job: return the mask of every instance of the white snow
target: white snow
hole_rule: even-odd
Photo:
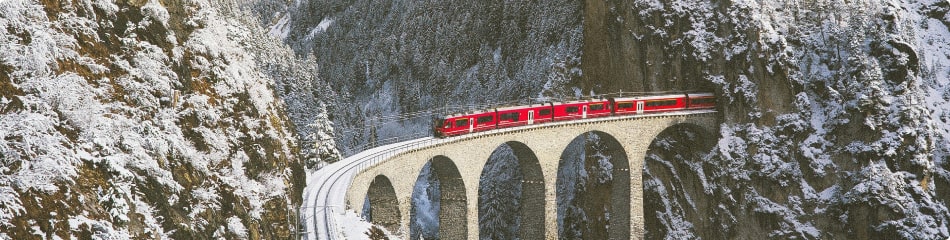
[[[264,201],[285,195],[289,171],[264,172],[254,179],[248,176],[242,166],[251,159],[238,145],[244,139],[274,139],[275,147],[273,154],[291,158],[292,135],[278,117],[281,105],[271,89],[272,80],[264,77],[251,51],[252,28],[240,20],[220,16],[210,2],[201,0],[191,2],[195,15],[184,16],[186,24],[197,29],[179,46],[173,31],[158,39],[173,45],[168,49],[135,34],[134,30],[157,24],[168,28],[172,17],[167,8],[157,1],[143,1],[141,21],[128,23],[128,31],[115,36],[122,50],[109,52],[104,56],[95,56],[76,39],[75,34],[86,34],[101,42],[100,35],[119,11],[113,2],[106,0],[81,0],[60,12],[57,19],[48,19],[43,6],[31,0],[8,0],[0,8],[0,63],[13,69],[8,82],[24,93],[17,98],[24,103],[22,109],[3,113],[0,119],[0,205],[0,226],[11,226],[10,220],[25,212],[20,192],[33,191],[51,193],[85,180],[76,178],[83,163],[103,168],[111,184],[98,193],[98,201],[78,196],[85,203],[103,208],[109,219],[92,219],[93,213],[81,212],[74,216],[66,216],[72,228],[101,228],[102,238],[130,238],[125,222],[132,221],[132,213],[143,223],[141,232],[151,237],[166,237],[176,230],[163,228],[166,221],[142,195],[139,183],[153,181],[170,194],[169,205],[180,201],[198,200],[183,216],[195,221],[193,228],[202,227],[201,212],[220,210],[220,188],[222,184],[233,188],[236,197],[249,200],[248,212],[252,218],[261,219]],[[185,188],[174,176],[169,162],[187,162],[198,175],[212,178],[191,190],[196,199],[180,199]],[[185,62],[190,63],[196,80],[213,78],[211,94],[198,92],[182,93],[183,84],[172,66]],[[235,104],[241,104],[236,95],[247,95],[246,103],[257,115],[234,113]],[[192,129],[210,148],[202,152],[183,132]],[[183,130],[182,119],[195,115],[199,125]],[[91,75],[67,68],[66,61],[89,68]],[[83,9],[106,16],[81,16],[69,8]],[[14,100],[4,96],[0,101],[0,109],[6,108]],[[229,228],[236,234],[243,231],[229,218]],[[194,59],[183,59],[184,52],[197,53]],[[77,195],[75,191],[65,192],[67,200]],[[6,30],[18,31],[29,41]],[[12,162],[18,162],[18,168],[9,167]],[[245,131],[241,128],[257,129],[261,131]],[[18,227],[33,229],[35,225]]]
[[[307,38],[308,39],[312,39],[318,35],[319,34],[326,31],[333,23],[333,19],[329,18],[324,18],[321,22],[308,33]]]

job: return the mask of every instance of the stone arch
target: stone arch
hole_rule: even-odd
[[[367,197],[369,205],[369,210],[367,216],[371,223],[385,227],[389,231],[394,232],[398,229],[401,219],[401,215],[399,211],[399,203],[392,184],[388,177],[381,175],[377,175],[371,183],[367,192]]]
[[[706,143],[712,144],[716,137],[718,137],[718,134],[705,127],[696,124],[690,123],[678,123],[669,126],[664,129],[659,133],[651,140],[651,147],[660,137],[669,135],[673,133],[680,133],[697,134],[696,139]],[[700,146],[696,145],[695,147],[706,148],[711,147],[711,145],[707,146]]]
[[[631,191],[630,164],[626,149],[613,135],[599,131],[589,131],[575,137],[562,153],[558,165],[556,191],[559,237],[564,238],[605,239],[627,239],[631,238],[630,227]],[[579,215],[585,215],[588,222],[579,222]],[[579,162],[573,161],[578,158]],[[575,184],[570,186],[565,184]]]
[[[439,200],[438,204],[438,235],[440,239],[463,239],[468,237],[467,220],[467,198],[465,186],[460,173],[455,163],[447,157],[440,155],[432,158],[427,164],[431,170],[431,174],[437,179],[438,183]],[[424,168],[422,171],[428,171]],[[423,175],[420,171],[420,176]]]
[[[515,171],[519,172],[521,176],[515,176],[512,180],[517,181],[521,194],[516,196],[516,218],[515,222],[519,223],[516,235],[521,239],[543,239],[545,235],[545,183],[543,173],[538,158],[533,151],[523,143],[515,141],[509,141],[495,148],[482,170],[480,179],[484,180],[487,174],[497,172],[496,169],[489,169],[489,165],[496,161],[505,160],[501,158],[513,157],[517,163]],[[485,231],[481,231],[483,220],[486,216],[483,211],[484,182],[480,180],[478,191],[479,225],[482,238],[494,238],[485,235]],[[498,236],[502,238],[513,238],[513,236]]]
[[[718,215],[716,197],[707,195],[702,175],[716,170],[708,169],[703,160],[706,153],[714,146],[717,134],[701,126],[689,123],[679,123],[667,127],[656,135],[647,147],[642,171],[644,220],[645,238],[666,238],[670,231],[688,231],[701,238],[727,238],[731,235],[715,223]],[[684,222],[691,224],[670,226],[669,222]],[[674,218],[679,221],[669,221]]]

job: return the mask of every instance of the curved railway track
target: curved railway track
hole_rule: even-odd
[[[411,146],[423,146],[417,143],[432,140],[430,136],[391,144],[374,148],[349,157],[338,163],[329,165],[314,173],[313,179],[308,179],[308,189],[311,181],[323,179],[315,191],[311,191],[305,190],[308,194],[304,201],[305,203],[312,202],[323,205],[303,206],[302,208],[312,208],[312,215],[305,218],[304,225],[316,227],[308,232],[307,239],[337,239],[340,235],[331,216],[334,207],[343,208],[344,203],[334,202],[330,195],[334,193],[333,188],[339,186],[340,180],[344,179],[348,180],[352,178],[344,178],[344,176],[354,174],[350,172],[365,163],[383,156],[393,154],[397,151],[406,150]],[[322,218],[318,213],[324,211]],[[321,219],[322,223],[316,222]],[[313,222],[305,221],[308,219]],[[327,176],[322,179],[321,176]],[[343,189],[344,194],[346,189]]]

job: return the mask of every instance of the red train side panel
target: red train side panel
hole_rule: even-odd
[[[611,108],[608,100],[593,100],[589,101],[580,101],[560,103],[554,103],[552,107],[554,115],[553,117],[555,121],[561,121],[588,118],[607,116],[611,114]]]
[[[612,99],[613,109],[615,115],[637,114],[638,100],[640,99],[634,98],[615,98],[617,99]],[[640,108],[642,108],[642,104],[641,102]]]
[[[686,108],[686,100],[685,95],[669,95],[665,96],[659,96],[647,98],[643,98],[644,105],[643,112],[646,113],[656,112],[677,110]]]
[[[593,101],[588,103],[587,113],[587,117],[589,118],[602,117],[611,115],[611,106],[609,100],[599,100]]]
[[[522,106],[516,107],[502,108],[496,109],[498,120],[498,128],[512,127],[533,124],[537,124],[551,121],[552,112],[550,104],[545,104],[543,105]]]
[[[614,99],[610,99],[613,105],[613,110],[615,115],[637,114],[637,110],[643,108],[643,103],[641,98],[618,98]]]
[[[553,121],[564,121],[568,120],[581,119],[583,116],[581,110],[585,103],[556,103],[552,105],[553,113]]]

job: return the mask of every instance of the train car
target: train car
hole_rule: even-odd
[[[637,97],[617,98],[610,99],[614,115],[641,114],[654,112],[671,111],[685,109],[688,103],[687,98],[685,94],[678,94],[674,95],[650,96]]]
[[[549,103],[535,105],[499,108],[496,111],[498,117],[497,128],[502,128],[526,125],[543,123],[552,121],[553,114],[551,104]]]
[[[433,132],[437,137],[443,137],[454,136],[476,132],[491,130],[496,128],[497,120],[496,113],[493,109],[492,111],[488,111],[472,113],[452,115],[446,116],[445,118],[436,120],[434,125]]]
[[[688,102],[687,104],[687,108],[692,109],[704,109],[715,108],[716,104],[716,100],[714,94],[710,93],[693,93],[691,94],[687,94],[687,98]]]
[[[678,94],[676,95],[671,95],[651,96],[642,98],[643,106],[643,113],[648,113],[669,111],[685,109],[687,103],[685,94]]]
[[[554,103],[552,104],[553,116],[553,121],[560,121],[607,116],[611,115],[611,108],[610,101],[605,99],[596,99],[594,100],[588,100],[568,102]]]
[[[610,101],[613,107],[614,114],[617,115],[638,114],[642,114],[644,107],[644,103],[642,98],[611,98]]]
[[[605,117],[613,115],[642,114],[675,111],[687,109],[704,109],[715,108],[716,104],[715,96],[710,93],[692,93],[690,94],[671,94],[667,95],[601,99],[566,102],[551,103],[501,108],[472,113],[450,115],[443,118],[435,119],[433,125],[433,136],[441,137],[455,136],[499,128],[503,128],[542,123],[553,121],[564,121],[589,118]]]

